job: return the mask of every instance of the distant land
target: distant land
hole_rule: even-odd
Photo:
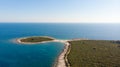
[[[32,37],[26,37],[17,39],[17,42],[24,44],[32,44],[39,43],[56,42],[60,42],[65,44],[66,45],[63,51],[58,58],[56,63],[55,63],[54,67],[120,67],[120,41],[116,40],[118,41],[110,40],[94,40],[80,39],[82,38],[78,39],[66,40],[61,40],[57,39],[47,36],[34,36]]]

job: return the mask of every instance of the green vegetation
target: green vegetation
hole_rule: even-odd
[[[25,38],[21,39],[21,42],[32,42],[32,43],[45,41],[49,41],[53,40],[53,38],[45,37],[27,37],[29,38]]]
[[[68,56],[68,60],[71,66],[72,67],[120,67],[120,42],[115,41],[111,41],[95,40],[82,40],[80,41],[70,41],[71,46],[71,50]]]

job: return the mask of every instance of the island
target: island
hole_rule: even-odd
[[[66,40],[56,39],[51,37],[45,36],[38,36],[34,37],[28,37],[16,39],[18,40],[16,41],[22,44],[34,44],[38,43],[55,42],[60,42],[64,44],[65,44],[64,50],[63,51],[59,56],[57,59],[57,61],[54,65],[54,67],[120,67],[120,41],[118,40],[97,40],[83,39],[79,38],[81,39],[74,39]]]
[[[19,43],[26,44],[32,44],[41,43],[54,41],[55,39],[51,37],[45,36],[33,36],[29,37],[25,37],[17,39],[18,44]]]

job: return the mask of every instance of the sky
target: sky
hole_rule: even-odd
[[[120,22],[120,0],[0,0],[0,22]]]

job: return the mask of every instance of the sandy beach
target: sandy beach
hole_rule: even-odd
[[[57,60],[57,62],[55,66],[56,67],[66,67],[66,63],[64,63],[68,60],[65,58],[65,56],[68,50],[70,43],[69,45],[68,41],[64,41],[65,46],[63,51],[59,56]]]

